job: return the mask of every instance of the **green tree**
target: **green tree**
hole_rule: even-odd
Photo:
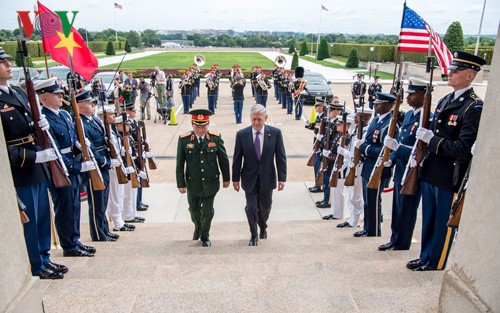
[[[308,54],[309,54],[309,52],[308,47],[306,42],[304,42],[306,41],[302,42],[301,47],[299,54],[300,56],[304,56]]]
[[[357,68],[359,65],[359,60],[357,50],[353,49],[352,48],[349,54],[348,59],[346,63],[346,67],[349,68]]]
[[[465,40],[463,34],[462,26],[461,26],[460,22],[456,21],[449,26],[445,35],[443,39],[444,42],[450,50],[461,50],[465,49],[466,43],[465,45]]]
[[[132,52],[131,46],[130,45],[128,41],[125,41],[125,44],[124,49],[127,53]]]
[[[318,51],[317,59],[320,60],[327,59],[325,58],[330,58],[329,46],[326,40],[323,38],[320,43]]]
[[[151,29],[145,29],[141,34],[141,39],[144,45],[147,46],[160,46],[161,42],[158,35],[157,35],[156,31],[155,31]]]
[[[135,31],[132,30],[128,32],[125,35],[126,40],[128,41],[131,47],[139,47],[143,45],[141,45],[140,34]]]
[[[105,54],[108,55],[115,55],[116,53],[114,48],[113,43],[112,41],[108,41],[108,44],[107,45]]]
[[[17,67],[22,67],[22,54],[18,51],[16,49],[15,62]],[[29,58],[29,56],[25,58],[25,66],[28,67],[33,67],[33,63],[30,56]]]
[[[293,53],[297,52],[295,50],[295,44],[296,43],[292,42],[289,47],[288,53]]]
[[[299,58],[297,54],[297,52],[294,52],[291,65],[291,70],[295,70],[299,65]]]

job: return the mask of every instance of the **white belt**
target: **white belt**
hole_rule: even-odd
[[[71,146],[60,150],[61,155],[62,154],[66,154],[72,152],[72,148]]]

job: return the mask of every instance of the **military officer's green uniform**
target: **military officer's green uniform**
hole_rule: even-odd
[[[209,231],[214,212],[213,204],[215,196],[220,187],[220,181],[219,177],[222,172],[223,182],[230,182],[230,177],[229,162],[224,143],[219,133],[208,131],[200,141],[194,131],[191,131],[180,135],[178,142],[176,172],[177,188],[187,188],[187,197],[192,220],[195,225],[195,232],[193,236],[193,240],[201,239],[204,246],[210,246],[209,237]],[[192,117],[192,123],[195,125],[207,125],[212,112],[204,109],[190,110]]]

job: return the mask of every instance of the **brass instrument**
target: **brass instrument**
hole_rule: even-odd
[[[203,55],[199,54],[195,55],[194,59],[194,63],[199,67],[203,66],[205,63],[205,57]]]
[[[295,98],[299,98],[304,90],[305,86],[307,83],[307,81],[305,80],[301,80],[299,87],[293,94],[294,99]]]
[[[261,74],[260,74],[256,76],[256,80],[262,90],[267,90],[272,87],[271,86],[265,83],[264,76]]]
[[[275,59],[275,65],[278,67],[284,67],[286,64],[287,63],[286,58],[284,55],[278,55]]]

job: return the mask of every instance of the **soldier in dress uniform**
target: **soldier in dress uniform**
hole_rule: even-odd
[[[271,85],[265,76],[265,72],[260,72],[258,78],[256,78],[256,82],[255,89],[257,100],[257,104],[262,104],[265,108],[267,104],[268,95],[268,91],[271,87]],[[285,93],[282,94],[286,95]]]
[[[421,251],[419,259],[411,261],[407,264],[407,268],[419,271],[436,270],[444,270],[455,232],[455,228],[446,227],[454,196],[458,190],[472,157],[471,148],[476,139],[483,105],[483,101],[475,94],[471,84],[483,64],[487,63],[484,59],[462,51],[453,51],[453,63],[449,67],[448,85],[452,87],[454,92],[442,98],[438,103],[429,130],[419,127],[416,134],[416,138],[428,144],[426,157],[421,168],[422,186],[422,214],[423,212]]]
[[[214,215],[214,210],[213,205],[215,196],[220,187],[220,177],[222,172],[223,188],[229,187],[230,177],[229,162],[224,144],[220,134],[209,130],[209,118],[212,112],[204,109],[191,110],[193,131],[188,132],[180,135],[178,142],[176,172],[177,187],[182,195],[187,192],[187,196],[191,218],[195,226],[193,240],[201,239],[203,247],[211,247],[209,233],[212,219]]]
[[[391,178],[392,173],[389,167],[384,168],[379,185],[378,189],[366,188],[370,179],[372,171],[375,166],[381,152],[384,147],[383,143],[384,139],[388,132],[389,125],[392,117],[392,108],[395,103],[396,98],[392,95],[384,93],[377,93],[377,99],[374,103],[375,112],[377,115],[371,122],[365,134],[365,139],[357,140],[355,144],[361,151],[361,157],[364,158],[363,167],[361,174],[363,187],[364,213],[364,229],[353,234],[355,237],[380,236],[381,234],[380,224],[382,203],[381,200],[381,193],[383,188]]]
[[[307,91],[307,81],[303,80],[304,72],[304,68],[299,66],[295,70],[295,75],[296,81],[294,81],[293,86],[292,92],[296,93],[295,94],[294,101],[295,101],[294,106],[295,104],[295,118],[296,120],[300,120],[302,115],[302,111],[304,103],[304,99],[302,95],[303,92]]]
[[[71,183],[69,187],[56,188],[52,182],[49,183],[49,189],[53,200],[55,216],[55,224],[60,241],[64,257],[93,257],[96,250],[94,247],[84,245],[79,241],[80,235],[80,220],[81,204],[79,190],[80,185],[82,181],[80,174],[96,168],[92,161],[82,161],[81,151],[72,117],[64,110],[60,110],[62,103],[62,97],[64,92],[56,82],[56,78],[52,78],[39,83],[34,87],[39,99],[43,106],[41,112],[45,115],[50,126],[49,130],[61,154],[67,169]]]
[[[320,126],[321,122],[326,123],[328,118],[327,114],[325,110],[325,105],[324,101],[320,98],[316,98],[316,101],[314,107],[317,115],[316,120],[312,123],[308,120],[304,127],[314,131],[315,140],[313,140],[313,144],[317,137],[320,130]],[[322,147],[321,144],[319,148],[315,153],[313,170],[314,168],[314,177],[316,180],[320,166]],[[323,191],[322,186],[314,186],[309,188],[309,191],[313,193],[318,193]],[[326,132],[326,126],[323,130],[322,137]]]
[[[368,89],[368,97],[369,105],[370,109],[373,109],[373,103],[376,99],[376,93],[381,92],[382,92],[382,85],[378,83],[379,79],[379,76],[374,76],[374,82],[371,84],[370,85]]]
[[[411,244],[411,240],[416,220],[418,207],[420,203],[421,192],[420,181],[418,182],[416,195],[401,195],[402,180],[405,170],[410,159],[413,147],[416,141],[416,131],[419,127],[422,108],[427,85],[424,81],[414,78],[410,78],[408,88],[406,92],[408,93],[407,100],[408,105],[414,109],[407,112],[399,132],[399,137],[396,139],[386,136],[384,140],[384,145],[392,150],[390,160],[391,165],[395,165],[391,227],[392,234],[389,242],[378,247],[379,251],[394,250],[408,250]]]
[[[276,67],[272,70],[271,75],[273,79],[274,89],[274,94],[276,99],[280,104],[279,91],[279,68],[276,64],[275,66]]]
[[[215,73],[211,72],[212,73],[209,73],[206,79],[207,96],[208,104],[208,109],[213,113],[215,113],[215,108],[217,96],[217,91],[216,86],[217,88],[218,83],[216,80]]]
[[[40,120],[34,122],[26,93],[19,87],[9,85],[8,80],[13,77],[11,68],[10,57],[4,50],[0,48],[0,113],[14,185],[17,195],[26,207],[26,213],[31,221],[23,224],[25,242],[33,276],[38,276],[42,279],[61,279],[68,270],[65,266],[57,264],[51,262],[49,253],[51,244],[50,221],[50,210],[47,187],[50,176],[46,163],[57,158],[55,151],[51,148],[44,150],[36,143],[36,137],[33,125],[37,122],[41,129],[46,130],[50,127],[45,117],[41,116]]]
[[[357,77],[357,81],[353,83],[352,90],[352,91],[353,100],[359,99],[359,106],[365,105],[364,104],[365,96],[367,88],[366,89],[366,84],[363,80],[364,76],[364,74],[359,73],[355,76]]]
[[[292,114],[293,106],[292,90],[293,88],[293,74],[290,72],[286,73],[285,74],[285,80],[284,84],[286,84],[286,102],[287,114]]]

